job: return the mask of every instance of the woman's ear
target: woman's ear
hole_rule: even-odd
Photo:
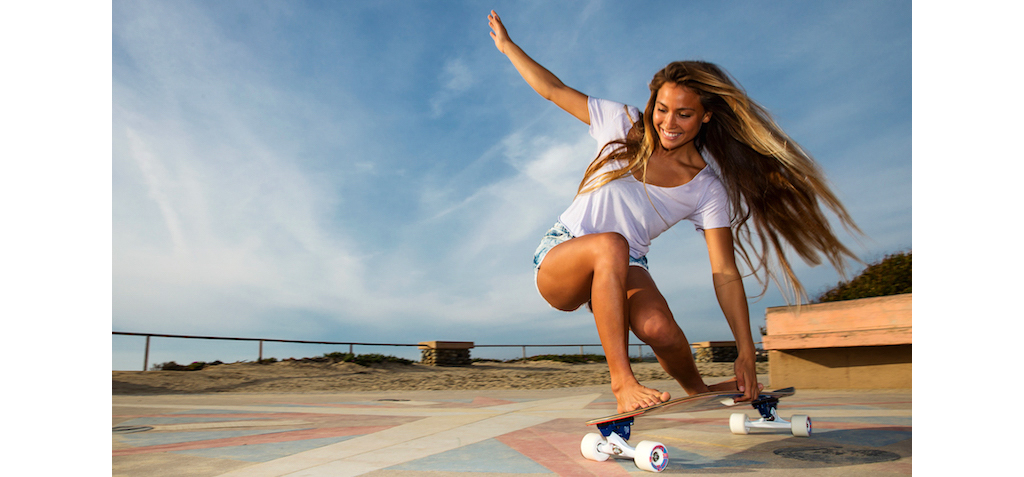
[[[702,118],[702,123],[707,123],[710,121],[712,114],[712,112],[711,111],[707,111],[704,115],[703,120]]]

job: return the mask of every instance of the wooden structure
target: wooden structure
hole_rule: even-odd
[[[470,351],[474,346],[474,342],[435,341],[419,342],[419,348],[421,351],[421,363],[433,366],[461,366],[473,364],[470,358]]]
[[[766,309],[767,335],[763,337],[763,345],[769,356],[771,387],[794,387],[801,389],[851,389],[912,388],[912,293],[894,296],[860,299],[801,306],[775,307]]]

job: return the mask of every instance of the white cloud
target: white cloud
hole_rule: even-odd
[[[362,302],[367,293],[360,284],[364,266],[355,254],[355,240],[327,228],[332,193],[269,151],[224,144],[216,146],[222,155],[249,158],[249,162],[220,160],[201,153],[183,137],[178,147],[164,148],[158,138],[147,142],[140,134],[128,128],[125,135],[131,144],[124,149],[133,161],[117,160],[114,168],[124,169],[130,162],[138,166],[149,190],[145,196],[136,196],[138,189],[115,187],[116,203],[156,202],[157,207],[120,207],[114,223],[114,245],[115,321],[129,322],[159,318],[185,325],[206,326],[209,315],[234,316],[241,307],[250,311],[265,307],[293,307],[334,310]],[[163,229],[172,239],[168,248],[151,233],[137,234],[138,229]],[[209,308],[200,315],[186,309],[194,299],[207,304]],[[130,171],[121,171],[121,175],[131,177]]]
[[[446,60],[439,78],[439,82],[442,86],[440,90],[434,95],[430,102],[434,117],[439,117],[445,114],[448,103],[471,88],[476,81],[472,71],[462,58],[458,58]]]
[[[175,209],[175,205],[167,189],[171,186],[163,180],[169,176],[163,165],[148,149],[144,143],[132,129],[127,129],[125,133],[127,140],[129,153],[128,155],[135,163],[142,175],[144,183],[148,191],[147,197],[157,204],[165,226],[173,245],[173,254],[180,255],[187,253],[185,241],[181,229],[181,221]]]

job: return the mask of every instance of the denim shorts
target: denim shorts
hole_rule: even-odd
[[[552,228],[545,234],[535,252],[534,261],[535,277],[542,261],[548,252],[557,245],[574,238],[568,229],[560,222],[556,222]],[[638,258],[630,256],[629,261],[629,265],[643,267],[645,270],[649,270],[646,256]]]

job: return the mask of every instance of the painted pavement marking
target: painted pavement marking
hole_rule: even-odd
[[[505,473],[547,473],[551,471],[515,449],[510,447],[497,439],[488,439],[480,442],[390,467],[387,471],[432,471],[442,473],[469,472],[490,473],[498,469]]]
[[[581,409],[601,394],[584,395],[506,404],[485,408],[451,410],[447,409],[416,409],[421,413],[436,414],[417,421],[393,427],[383,431],[236,470],[222,475],[229,476],[275,477],[280,476],[329,476],[338,477],[359,475],[435,455],[505,434],[534,426],[564,416],[564,412]]]

